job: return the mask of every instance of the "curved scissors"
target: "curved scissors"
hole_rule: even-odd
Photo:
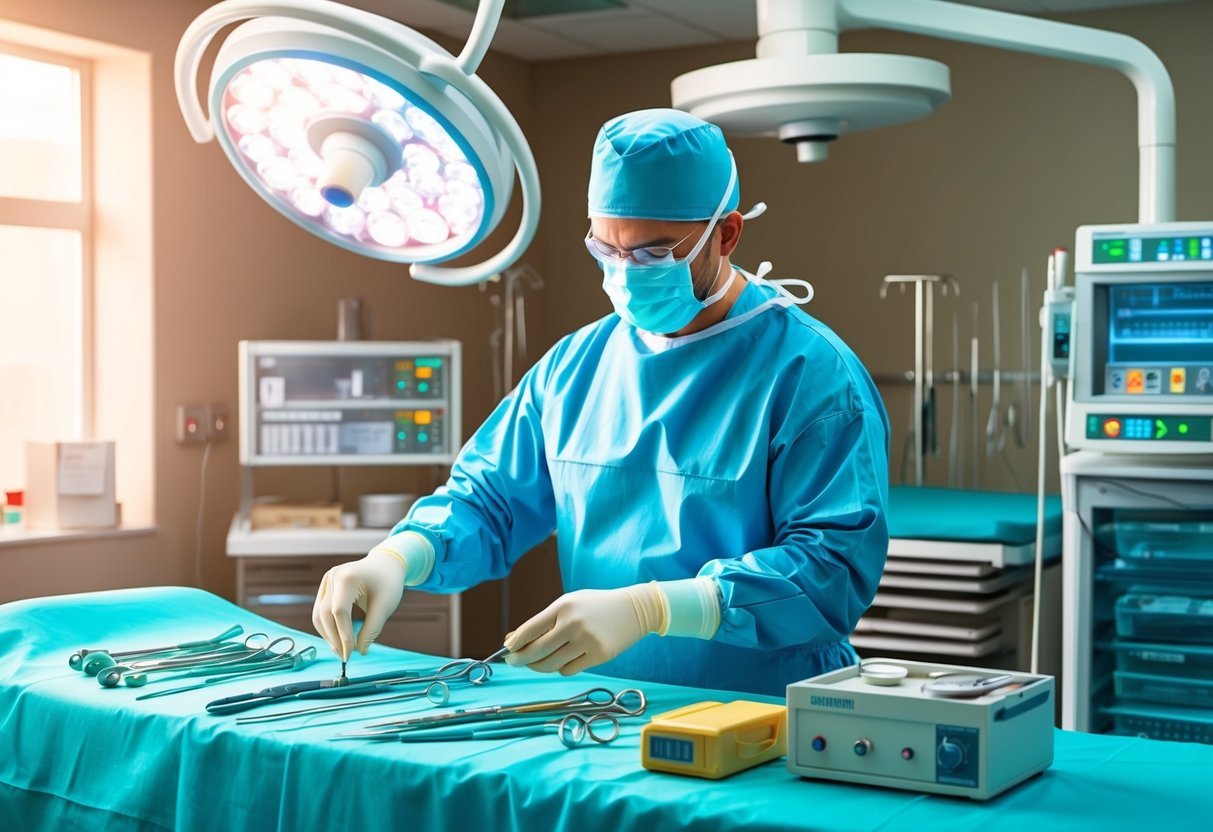
[[[603,714],[626,717],[639,716],[647,709],[647,699],[642,691],[632,688],[614,692],[598,686],[563,700],[543,700],[509,705],[491,706],[371,724],[357,731],[342,733],[340,737],[379,738],[396,737],[412,731],[472,724],[510,721],[517,726],[573,715],[581,716]]]
[[[590,714],[573,713],[564,715],[560,718],[540,721],[526,720],[510,720],[497,727],[484,727],[434,728],[403,732],[396,738],[401,742],[419,742],[500,739],[538,736],[554,731],[562,744],[571,750],[588,741],[599,744],[609,744],[619,737],[621,729],[619,718],[611,713],[599,712]]]

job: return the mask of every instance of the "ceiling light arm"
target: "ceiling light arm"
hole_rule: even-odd
[[[469,38],[456,61],[460,69],[469,76],[474,74],[485,55],[497,28],[505,0],[480,0]]]
[[[519,177],[523,201],[522,215],[517,232],[501,252],[480,264],[464,267],[444,267],[421,264],[410,265],[410,275],[419,281],[456,286],[477,283],[499,273],[515,263],[530,243],[537,229],[541,205],[540,188],[537,165],[520,127],[509,111],[479,77],[465,75],[458,62],[438,55],[428,55],[422,61],[419,70],[458,87],[477,109],[498,126],[501,139],[509,150]]]
[[[1129,78],[1137,92],[1139,163],[1139,223],[1173,222],[1175,215],[1175,97],[1170,77],[1158,56],[1140,41],[1119,33],[933,0],[792,0],[759,0],[760,25],[764,14],[777,20],[784,14],[805,23],[802,43],[828,43],[831,30],[836,40],[838,31],[872,26],[1085,63],[1116,70]],[[786,40],[794,36],[770,23],[771,35]]]

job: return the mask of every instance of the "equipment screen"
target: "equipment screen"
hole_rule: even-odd
[[[1157,282],[1100,286],[1096,300],[1095,321],[1106,326],[1107,340],[1100,339],[1103,355],[1095,357],[1104,365],[1102,394],[1158,397],[1213,398],[1213,282]]]

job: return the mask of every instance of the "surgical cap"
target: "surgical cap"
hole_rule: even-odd
[[[721,130],[715,125],[675,109],[649,109],[629,113],[610,120],[600,129],[594,147],[588,194],[589,216],[685,221],[710,219],[719,205],[730,180],[732,161]],[[740,201],[739,182],[735,182],[724,212],[735,210]]]

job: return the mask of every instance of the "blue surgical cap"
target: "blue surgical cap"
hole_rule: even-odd
[[[647,109],[626,114],[608,121],[599,131],[594,148],[588,193],[589,216],[685,221],[711,219],[720,203],[731,176],[732,161],[723,134],[718,127],[682,111],[671,109]],[[735,210],[740,201],[739,182],[735,182],[723,212]]]

